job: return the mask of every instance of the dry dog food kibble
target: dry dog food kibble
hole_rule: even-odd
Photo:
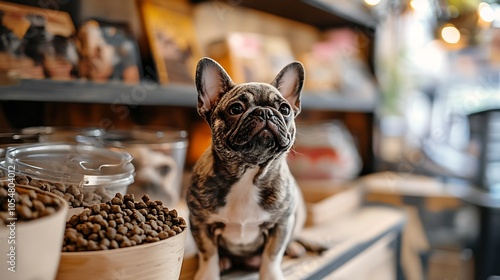
[[[181,217],[179,217],[176,210],[170,210],[164,207],[161,201],[151,201],[148,195],[144,195],[141,202],[135,202],[134,194],[127,194],[123,196],[118,192],[109,202],[94,205],[77,215],[73,215],[67,222],[62,251],[67,252],[102,250],[121,248],[133,246],[145,243],[156,242],[176,235],[187,229],[186,221]]]
[[[12,218],[16,217],[18,221],[27,221],[47,216],[56,212],[60,208],[62,203],[50,196],[37,194],[34,190],[28,190],[25,192],[18,192],[16,187],[9,190],[8,185],[2,182],[0,186],[0,219],[7,225],[7,218]],[[13,198],[15,202],[15,216],[11,215],[9,204],[12,200]]]
[[[39,189],[53,193],[64,198],[69,204],[70,208],[77,207],[89,207],[96,204],[109,201],[112,197],[110,193],[101,187],[93,189],[83,192],[82,189],[74,185],[66,185],[59,183],[55,182],[55,183],[48,181],[35,179],[28,176],[15,175],[15,179],[16,183],[23,185],[28,185],[39,188]]]

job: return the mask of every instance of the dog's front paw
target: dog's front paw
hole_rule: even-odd
[[[217,273],[218,274],[210,273],[205,272],[207,271],[198,270],[195,275],[194,278],[194,280],[215,280],[220,279],[220,275]]]
[[[286,249],[285,253],[292,258],[298,258],[306,254],[306,249],[302,243],[295,241],[291,241],[288,245]]]
[[[285,278],[282,271],[281,266],[277,265],[262,265],[260,270],[259,273],[259,279],[262,280],[285,280]]]
[[[280,270],[279,273],[268,274],[264,275],[260,275],[260,280],[285,280],[285,278],[282,272]]]
[[[220,272],[219,267],[217,263],[212,264],[208,264],[204,262],[200,263],[197,271],[194,277],[194,280],[215,280],[220,279]]]

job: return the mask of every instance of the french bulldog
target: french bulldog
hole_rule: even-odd
[[[304,80],[304,68],[298,61],[285,66],[270,84],[253,82],[240,84],[235,84],[223,68],[215,61],[209,58],[203,58],[198,62],[195,79],[198,96],[198,113],[207,121],[212,133],[212,143],[195,164],[191,180],[187,192],[187,203],[190,213],[189,217],[191,233],[198,249],[199,266],[195,276],[196,280],[211,280],[220,278],[220,273],[236,264],[259,270],[260,279],[278,280],[284,278],[281,264],[285,251],[292,256],[301,256],[306,249],[294,239],[298,231],[303,227],[306,215],[302,195],[287,165],[286,157],[294,142],[296,130],[294,119],[301,111],[300,98]]]

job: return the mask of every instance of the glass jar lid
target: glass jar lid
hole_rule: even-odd
[[[133,181],[134,171],[134,167],[131,162],[133,157],[130,154],[119,148],[108,148],[96,147],[85,144],[51,143],[41,144],[26,145],[8,148],[5,158],[5,164],[15,166],[16,171],[26,175],[53,181],[65,182],[85,186],[93,186],[107,184],[131,184]]]

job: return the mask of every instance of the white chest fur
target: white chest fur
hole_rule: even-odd
[[[270,214],[262,209],[258,204],[259,200],[259,189],[253,184],[253,180],[259,169],[251,169],[246,172],[241,179],[232,186],[226,198],[226,205],[219,210],[217,214],[215,214],[210,218],[211,222],[221,222],[225,224],[224,230],[220,233],[224,239],[233,244],[244,245],[252,242],[260,235],[260,229],[259,225],[266,221],[270,218]]]

